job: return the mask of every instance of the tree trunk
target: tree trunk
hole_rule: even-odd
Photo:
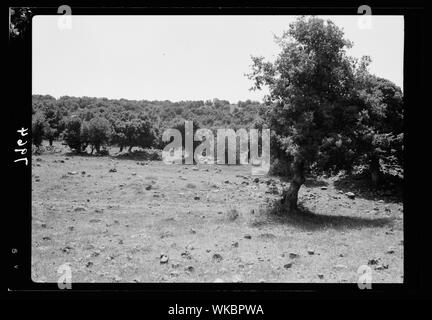
[[[121,145],[120,148],[119,152],[122,152],[124,147],[125,146]]]
[[[297,203],[298,205],[298,193],[301,186],[305,181],[304,172],[304,161],[296,158],[291,166],[292,178],[290,185],[288,189],[284,194],[281,203],[286,209],[287,213],[292,213],[296,212],[298,208]]]
[[[374,186],[378,186],[380,179],[380,168],[379,159],[378,157],[374,157],[371,159],[370,168],[371,180]]]
[[[53,143],[53,139],[49,139],[49,146],[52,147]]]
[[[131,153],[132,151],[133,146],[129,146],[128,152]]]

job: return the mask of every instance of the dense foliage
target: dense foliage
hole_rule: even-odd
[[[272,142],[273,154],[278,160],[290,165],[291,184],[282,201],[286,206],[287,211],[297,211],[298,192],[305,179],[305,172],[312,169],[335,173],[341,169],[350,170],[356,165],[366,165],[372,174],[372,179],[377,183],[382,164],[386,163],[395,168],[401,165],[403,140],[402,126],[403,114],[402,91],[390,81],[369,74],[367,67],[370,60],[367,56],[359,61],[347,55],[346,50],[353,44],[344,37],[343,31],[332,22],[313,17],[309,18],[302,17],[290,25],[289,29],[278,40],[281,51],[274,62],[267,62],[261,57],[253,57],[252,73],[248,76],[254,81],[254,89],[260,89],[265,86],[269,88],[270,94],[266,97],[267,111],[263,122],[272,129]]]
[[[83,152],[89,145],[98,152],[102,146],[112,145],[118,146],[121,152],[126,146],[130,152],[133,147],[150,148],[163,148],[164,144],[161,139],[163,131],[168,128],[176,128],[180,130],[184,139],[184,121],[189,120],[194,122],[194,131],[199,128],[207,128],[215,131],[219,128],[230,128],[235,129],[251,127],[255,121],[260,118],[259,111],[263,106],[258,102],[248,100],[244,102],[241,101],[233,105],[229,101],[216,99],[204,101],[180,101],[180,102],[113,99],[84,97],[80,98],[64,96],[58,99],[48,95],[33,95],[33,114],[44,116],[43,138],[51,142],[55,139],[63,139],[71,149],[77,152]]]

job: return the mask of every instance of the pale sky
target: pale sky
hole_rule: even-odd
[[[72,15],[72,29],[62,29],[58,27],[59,16],[37,16],[33,18],[33,69],[32,94],[49,94],[57,98],[64,95],[131,99],[136,100],[204,100],[216,98],[228,100],[232,103],[248,99],[261,101],[266,91],[249,91],[252,83],[244,74],[251,71],[251,56],[263,56],[271,60],[279,51],[272,35],[280,35],[297,16],[78,16]],[[403,82],[403,71],[404,21],[402,16],[372,16],[372,29],[360,29],[358,25],[359,15],[347,16],[325,16],[344,29],[346,38],[354,42],[354,46],[348,53],[356,58],[366,54],[372,57],[371,73],[389,79],[402,88]]]

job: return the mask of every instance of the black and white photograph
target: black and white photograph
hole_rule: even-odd
[[[75,284],[179,284],[183,283],[288,284],[347,284],[364,291],[380,284],[404,284],[406,273],[404,224],[406,108],[404,58],[406,47],[404,14],[375,15],[373,6],[364,5],[349,14],[132,14],[79,14],[75,14],[73,6],[63,5],[51,14],[35,14],[37,7],[9,7],[9,42],[17,41],[25,34],[32,39],[28,46],[31,62],[28,84],[31,91],[30,105],[24,107],[32,124],[14,129],[14,166],[27,168],[31,174],[30,216],[29,275],[34,285],[54,284],[60,289],[73,289]]]

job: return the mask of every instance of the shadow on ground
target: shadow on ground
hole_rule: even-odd
[[[252,226],[257,227],[269,224],[288,225],[310,231],[329,228],[342,230],[346,229],[379,228],[393,224],[393,218],[366,218],[350,216],[341,216],[322,214],[316,214],[305,208],[300,205],[298,212],[288,214],[281,209],[279,204],[274,204],[269,209],[261,211],[261,219],[257,220],[252,223]]]

